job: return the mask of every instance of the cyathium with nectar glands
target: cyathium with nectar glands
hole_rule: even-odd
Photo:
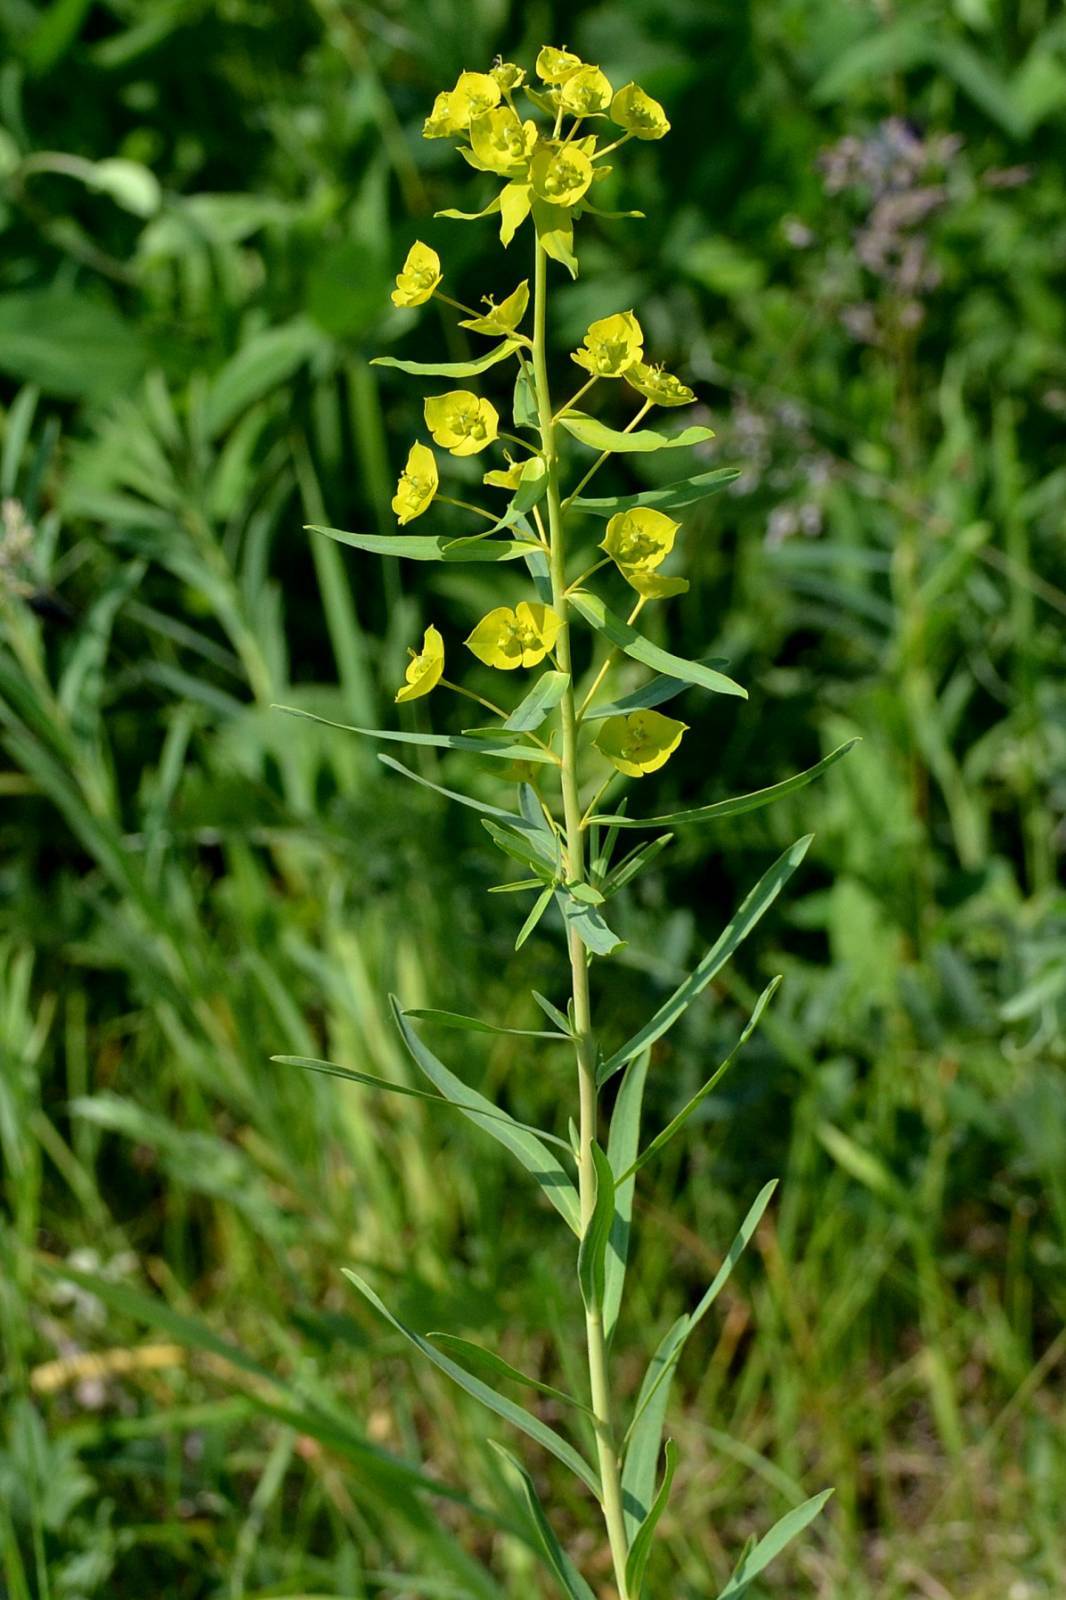
[[[371,738],[468,752],[501,773],[500,804],[447,788],[438,792],[476,811],[513,875],[501,890],[532,898],[515,940],[519,949],[546,916],[565,940],[570,991],[563,1006],[535,993],[547,1026],[522,1034],[530,1048],[572,1053],[576,1082],[568,1137],[521,1123],[452,1073],[424,1041],[426,1029],[485,1030],[487,1021],[391,1004],[405,1046],[432,1088],[420,1091],[506,1147],[574,1236],[575,1292],[584,1313],[587,1385],[582,1396],[549,1391],[570,1419],[563,1432],[513,1396],[543,1388],[493,1354],[452,1335],[425,1336],[401,1323],[361,1277],[346,1274],[365,1299],[430,1362],[572,1472],[597,1506],[619,1600],[639,1600],[656,1530],[670,1494],[678,1453],[663,1433],[671,1382],[684,1346],[714,1302],[770,1201],[773,1183],[757,1195],[704,1298],[665,1333],[635,1396],[620,1397],[612,1379],[611,1345],[622,1312],[635,1183],[722,1078],[760,1020],[779,980],[763,991],[733,1050],[669,1124],[641,1144],[641,1106],[654,1045],[708,986],[795,872],[811,840],[799,839],[765,872],[695,968],[628,1041],[610,1050],[595,1023],[593,996],[596,965],[622,947],[611,926],[610,901],[666,848],[676,825],[698,826],[764,806],[818,778],[847,748],[775,786],[666,816],[632,816],[626,796],[604,811],[606,793],[664,767],[690,729],[661,708],[686,689],[747,698],[719,664],[687,660],[654,644],[637,626],[644,608],[683,597],[689,584],[672,572],[684,511],[736,476],[728,469],[707,470],[648,491],[609,499],[588,494],[592,480],[611,456],[685,448],[713,436],[704,425],[663,431],[641,425],[653,410],[688,406],[694,391],[651,359],[637,315],[629,309],[595,319],[569,361],[581,378],[571,398],[559,402],[549,379],[547,335],[551,278],[559,266],[576,278],[575,225],[589,217],[640,215],[605,211],[595,203],[613,156],[631,141],[657,141],[670,131],[665,109],[634,82],[615,90],[602,69],[547,45],[538,54],[533,83],[521,66],[499,61],[487,72],[467,71],[437,98],[423,130],[427,139],[453,139],[468,166],[496,181],[482,211],[440,213],[466,222],[497,217],[503,246],[526,244],[532,273],[478,311],[450,298],[439,253],[418,241],[395,279],[394,304],[415,309],[436,298],[460,314],[459,327],[491,344],[470,360],[450,363],[379,358],[380,364],[446,384],[424,397],[425,438],[411,442],[392,504],[399,530],[395,536],[315,530],[358,549],[423,561],[525,564],[528,593],[479,617],[458,649],[435,624],[415,647],[395,699],[404,704],[443,690],[465,696],[492,720],[453,734],[352,729]],[[501,1448],[501,1470],[524,1502],[545,1561],[568,1600],[594,1600],[593,1591],[563,1547],[524,1463]],[[798,1506],[744,1551],[718,1600],[738,1600],[767,1563],[817,1514],[829,1491]],[[441,492],[449,457],[491,459],[481,481],[500,504],[484,508]],[[621,430],[607,425],[588,411],[594,389],[614,385],[632,392],[639,402]],[[456,537],[408,530],[442,501],[475,519],[470,533]],[[510,430],[502,428],[499,405],[465,384],[509,366],[514,377]],[[473,658],[502,676],[491,697],[448,678],[449,660]],[[628,660],[651,673],[641,687],[611,699],[612,676]],[[386,1090],[397,1086],[331,1063],[284,1058]],[[629,829],[655,835],[629,851],[621,843]],[[384,754],[388,767],[421,784],[430,781]],[[605,1139],[601,1097],[608,1084],[614,1097]],[[564,459],[584,452],[588,464],[564,477]]]

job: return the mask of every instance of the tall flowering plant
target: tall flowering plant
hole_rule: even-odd
[[[811,840],[800,838],[757,882],[706,955],[630,1040],[615,1044],[594,1025],[594,967],[623,945],[611,927],[610,901],[660,854],[676,825],[703,825],[766,805],[820,776],[847,748],[775,786],[666,816],[631,816],[624,802],[604,811],[607,790],[662,768],[690,731],[685,722],[661,709],[688,687],[744,699],[746,691],[715,664],[684,659],[652,643],[636,625],[645,607],[684,595],[688,582],[672,571],[683,512],[737,475],[727,469],[704,471],[649,491],[608,499],[589,495],[590,483],[611,455],[674,450],[712,437],[704,425],[668,432],[640,426],[652,410],[684,407],[696,398],[686,383],[649,359],[641,324],[632,309],[596,319],[571,357],[583,381],[563,404],[554,397],[548,371],[549,261],[578,276],[574,224],[605,213],[594,201],[611,168],[608,158],[632,140],[661,140],[670,129],[664,108],[634,82],[616,90],[601,69],[564,49],[544,47],[530,83],[522,67],[498,61],[489,72],[465,72],[432,106],[424,137],[454,140],[467,165],[495,180],[493,196],[479,212],[442,212],[461,221],[497,217],[503,246],[528,236],[533,274],[477,311],[449,297],[439,254],[421,241],[413,245],[395,281],[394,304],[414,308],[437,298],[459,313],[461,328],[493,342],[472,360],[448,363],[378,358],[383,365],[449,384],[424,398],[425,439],[412,442],[391,503],[401,530],[394,536],[315,530],[358,549],[423,561],[524,563],[529,593],[474,620],[464,651],[502,677],[503,705],[444,676],[453,645],[431,624],[412,655],[395,699],[404,704],[443,688],[468,697],[493,719],[457,734],[356,729],[373,738],[468,752],[495,764],[513,787],[506,807],[452,789],[439,792],[476,811],[516,878],[500,888],[533,898],[515,941],[518,948],[553,910],[566,940],[570,993],[562,1005],[535,993],[546,1027],[522,1033],[531,1048],[565,1047],[573,1054],[577,1094],[569,1137],[524,1124],[459,1080],[425,1043],[423,1028],[514,1031],[444,1010],[409,1010],[393,998],[396,1025],[436,1104],[451,1108],[510,1152],[573,1234],[577,1293],[583,1306],[588,1380],[583,1396],[548,1391],[573,1422],[563,1433],[511,1398],[514,1391],[544,1389],[500,1358],[453,1335],[426,1336],[400,1322],[366,1281],[349,1271],[354,1287],[421,1355],[576,1475],[601,1515],[619,1600],[639,1600],[658,1522],[668,1501],[678,1453],[663,1433],[671,1382],[685,1344],[710,1309],[771,1200],[772,1182],[755,1198],[717,1274],[698,1305],[666,1331],[635,1398],[616,1393],[610,1351],[623,1306],[634,1188],[640,1171],[678,1137],[756,1028],[779,978],[760,997],[733,1051],[671,1122],[641,1144],[641,1101],[654,1046],[712,981],[797,869]],[[500,1451],[553,1575],[569,1600],[592,1600],[592,1590],[562,1547],[527,1469],[510,1451]],[[743,1553],[719,1600],[739,1598],[773,1556],[818,1513],[825,1492],[796,1508]],[[503,509],[484,510],[440,491],[447,456],[493,458],[482,483],[506,496]],[[624,428],[610,427],[581,407],[602,384],[623,385],[640,401]],[[474,531],[459,537],[405,531],[442,500],[478,518]],[[514,374],[510,432],[503,429],[498,404],[461,384],[506,365]],[[627,657],[651,672],[643,686],[611,699],[610,676]],[[282,1058],[391,1091],[397,1086],[327,1062]],[[593,457],[566,482],[564,450]],[[628,829],[656,835],[622,854],[619,841]],[[396,773],[427,783],[397,760],[381,757]],[[601,1101],[608,1085],[614,1101],[608,1121]]]

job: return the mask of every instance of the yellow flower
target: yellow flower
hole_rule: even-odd
[[[611,119],[638,139],[649,140],[663,138],[670,129],[670,124],[662,106],[632,81],[614,95],[610,110]]]
[[[563,109],[575,116],[582,117],[602,112],[610,105],[613,91],[609,80],[599,67],[587,65],[567,77],[559,93],[559,102]]]
[[[444,667],[444,648],[442,636],[434,625],[425,630],[421,652],[411,652],[412,658],[405,672],[405,682],[394,698],[397,703],[408,702],[428,694],[440,680]]]
[[[663,513],[648,507],[637,507],[610,517],[601,546],[627,578],[636,573],[650,573],[660,565],[673,548],[675,537],[680,525]]]
[[[525,81],[525,69],[515,64],[498,60],[491,70],[491,75],[505,95],[512,92]]]
[[[423,125],[423,138],[430,139],[455,136],[464,131],[465,125],[461,114],[463,109],[457,102],[453,91],[442,91],[436,96],[432,110]]]
[[[679,744],[688,725],[652,710],[641,710],[625,715],[617,715],[605,719],[595,741],[596,748],[621,772],[632,777],[639,777],[662,767]]]
[[[551,608],[540,603],[523,602],[515,610],[505,607],[493,609],[478,624],[466,641],[468,648],[485,664],[501,670],[511,670],[521,667],[532,667],[540,663],[554,646],[562,626],[562,620]]]
[[[625,374],[626,380],[636,391],[659,406],[668,407],[692,403],[696,398],[694,391],[673,374],[659,367],[637,361]]]
[[[475,455],[495,440],[498,432],[498,413],[491,403],[469,391],[457,390],[439,396],[426,398],[424,405],[425,420],[434,441],[457,456]]]
[[[411,307],[419,306],[429,300],[442,278],[440,259],[436,251],[417,240],[409,251],[402,269],[396,279],[396,286],[391,295],[393,303],[398,306]]]
[[[529,280],[525,280],[498,305],[488,296],[483,297],[490,309],[485,314],[459,322],[461,327],[489,335],[506,336],[514,332],[526,313],[529,300]]]
[[[531,119],[523,122],[509,105],[492,109],[472,119],[470,126],[471,143],[474,156],[484,169],[505,176],[514,176],[525,172],[538,137],[536,125]]]
[[[400,526],[410,522],[427,510],[437,491],[439,480],[435,458],[432,451],[424,445],[416,442],[411,446],[405,467],[398,481],[396,491],[391,504]]]
[[[572,359],[595,376],[612,378],[621,376],[643,358],[643,334],[638,321],[631,310],[594,321],[589,327],[584,337],[584,348],[572,353]]]
[[[542,141],[535,150],[531,164],[531,176],[533,191],[538,198],[558,206],[569,207],[576,205],[588,190],[593,178],[593,169],[587,153],[573,144],[565,146],[555,141]]]
[[[482,482],[487,485],[515,490],[519,487],[525,462],[512,462],[509,454],[507,458],[511,465],[506,469],[493,469],[483,475]]]
[[[458,79],[452,93],[452,108],[463,129],[468,129],[473,119],[479,117],[499,104],[501,97],[501,86],[491,74],[472,72],[463,72]]]
[[[564,83],[582,68],[583,64],[578,56],[564,49],[545,46],[539,52],[536,64],[537,75],[545,82],[554,85]]]

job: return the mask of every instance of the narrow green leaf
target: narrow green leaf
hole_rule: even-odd
[[[651,708],[665,703],[691,686],[688,682],[677,677],[667,674],[655,677],[640,688],[614,701],[593,706],[583,714],[582,721],[593,721],[616,715],[624,715],[635,710]],[[724,658],[706,657],[698,664],[716,670],[729,664]]]
[[[439,1351],[423,1337],[400,1321],[366,1282],[352,1270],[344,1268],[343,1273],[353,1285],[378,1312],[437,1368],[455,1381],[462,1389],[551,1453],[566,1466],[595,1494],[599,1494],[598,1478],[592,1468],[570,1444],[546,1424],[475,1377]]]
[[[785,884],[801,863],[814,835],[806,835],[786,850],[751,890],[717,940],[692,972],[646,1024],[619,1050],[604,1063],[598,1076],[601,1084],[605,1082],[638,1052],[648,1047],[664,1034],[703,991],[731,957],[747,935],[773,903]]]
[[[615,1185],[610,1163],[606,1154],[594,1139],[591,1146],[596,1182],[595,1205],[580,1243],[578,1258],[578,1276],[582,1297],[588,1312],[602,1311],[604,1294],[607,1250],[615,1215]]]
[[[608,956],[624,947],[625,943],[609,927],[599,911],[595,907],[584,904],[564,888],[556,891],[556,900],[568,928],[572,928],[585,947],[597,955]]]
[[[514,949],[518,951],[528,939],[537,926],[551,903],[554,893],[554,885],[547,885],[542,891],[535,902],[516,937]]]
[[[446,1350],[482,1365],[497,1376],[527,1387],[574,1408],[589,1416],[593,1415],[590,1408],[566,1392],[531,1377],[514,1367],[497,1354],[465,1338],[441,1332],[430,1332],[427,1337]]]
[[[513,401],[513,420],[517,428],[535,428],[538,424],[538,412],[535,395],[530,380],[528,367],[523,365],[520,369],[515,381]]]
[[[482,824],[498,848],[509,857],[531,868],[540,878],[554,880],[558,872],[559,854],[558,844],[552,836],[527,825],[523,829],[497,823],[492,818],[485,818]]]
[[[665,1442],[664,1471],[661,1484],[647,1515],[632,1542],[626,1563],[626,1586],[631,1600],[639,1600],[642,1588],[645,1571],[652,1548],[656,1527],[667,1505],[678,1458],[677,1448],[671,1439]]]
[[[600,824],[609,824],[624,828],[651,828],[687,822],[709,821],[751,812],[799,790],[820,777],[858,743],[860,739],[852,738],[837,748],[811,768],[771,786],[740,796],[696,808],[649,818],[639,818],[617,815],[599,815],[590,820]]]
[[[377,758],[381,763],[412,781],[485,816],[499,821],[519,830],[529,830],[529,823],[520,816],[476,799],[459,791],[455,791],[431,781],[412,771],[387,754],[380,753]]]
[[[610,873],[604,884],[604,894],[612,895],[620,890],[654,862],[673,840],[675,836],[672,832],[668,832],[630,852]]]
[[[437,1106],[490,1118],[525,1131],[564,1150],[570,1151],[567,1142],[538,1128],[517,1121],[506,1113],[496,1109],[488,1110],[474,1102],[465,1103],[450,1097],[430,1093],[405,1084],[346,1068],[325,1060],[300,1056],[277,1055],[270,1058],[274,1063],[298,1066],[306,1070],[358,1083],[365,1086],[401,1096],[427,1101]]]
[[[378,365],[393,368],[410,375],[446,377],[465,377],[479,374],[511,356],[519,348],[520,340],[506,339],[481,356],[467,361],[444,363],[426,363],[384,356],[371,359],[370,365]]]
[[[750,1017],[733,1049],[712,1075],[662,1131],[649,1144],[632,1165],[623,1170],[619,1183],[631,1178],[670,1142],[721,1080],[733,1064],[745,1044],[757,1026],[767,1005],[782,981],[781,975],[776,975],[759,997]]]
[[[466,735],[419,734],[397,730],[370,729],[346,725],[297,707],[277,704],[271,708],[343,731],[392,742],[454,750],[463,750],[500,759],[521,760],[555,764],[557,758],[538,747],[515,742],[497,743]]]
[[[468,562],[497,562],[513,560],[526,555],[529,549],[528,544],[512,540],[457,541],[442,535],[418,535],[408,534],[386,535],[361,534],[317,525],[307,525],[308,530],[324,535],[342,544],[383,556],[392,556],[423,561]]]
[[[497,1452],[505,1461],[518,1481],[520,1493],[525,1503],[548,1564],[568,1600],[597,1600],[593,1591],[579,1573],[561,1546],[549,1522],[529,1473],[517,1458],[509,1451],[490,1440]]]
[[[500,195],[498,192],[480,212],[466,212],[452,208],[440,210],[434,213],[435,217],[457,220],[479,220],[500,210]]]
[[[564,1013],[545,997],[536,990],[531,990],[532,995],[535,1001],[548,1018],[566,1032],[571,1033],[570,1025]]]
[[[779,1553],[800,1533],[808,1526],[824,1507],[834,1491],[828,1489],[809,1499],[783,1516],[741,1561],[726,1586],[719,1594],[718,1600],[742,1600],[754,1580]]]
[[[607,1155],[615,1181],[615,1206],[606,1257],[603,1311],[604,1332],[608,1343],[613,1338],[620,1310],[627,1264],[634,1190],[634,1163],[638,1152],[643,1095],[650,1059],[650,1051],[645,1051],[635,1058],[626,1069],[611,1117]]]
[[[747,698],[747,691],[728,677],[700,664],[674,655],[651,643],[627,622],[613,614],[598,597],[586,591],[577,591],[570,596],[570,602],[589,624],[625,653],[656,671],[718,693]]]
[[[531,1175],[576,1235],[580,1236],[580,1210],[577,1193],[567,1173],[539,1136],[506,1116],[488,1099],[464,1085],[427,1047],[408,1021],[396,997],[390,995],[390,1002],[397,1025],[413,1060],[441,1093],[458,1105],[463,1114],[511,1151]],[[478,1108],[471,1113],[470,1106]]]
[[[569,674],[552,670],[541,674],[527,694],[502,725],[504,729],[516,733],[524,733],[534,731],[540,727],[563,697],[570,682]]]
[[[723,489],[741,475],[740,469],[722,468],[703,473],[663,486],[631,495],[600,498],[594,497],[576,497],[569,502],[570,509],[606,519],[618,513],[641,507],[652,507],[662,510],[677,509],[697,502]]]
[[[446,1010],[422,1008],[408,1008],[405,1013],[409,1017],[421,1020],[434,1022],[443,1027],[459,1030],[494,1035],[543,1039],[570,1042],[567,1036],[554,1031],[518,1029],[489,1023],[482,1020]]]
[[[515,512],[520,514],[528,512],[544,498],[548,482],[547,465],[542,455],[535,455],[524,463],[519,484],[512,502]]]
[[[702,426],[690,426],[672,437],[649,429],[624,432],[610,428],[596,419],[578,412],[568,412],[559,418],[559,424],[580,442],[598,451],[616,453],[647,453],[661,450],[686,447],[701,443],[714,437],[713,430]]]

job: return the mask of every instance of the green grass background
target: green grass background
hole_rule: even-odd
[[[493,573],[378,564],[303,533],[306,521],[389,532],[391,487],[418,421],[419,387],[368,367],[373,353],[464,349],[447,316],[394,314],[390,279],[415,236],[436,245],[460,299],[509,290],[528,268],[500,255],[491,226],[435,222],[433,210],[475,199],[478,179],[418,129],[436,91],[501,50],[527,63],[547,39],[644,83],[670,110],[670,139],[622,151],[617,195],[649,220],[587,227],[579,282],[557,281],[552,337],[561,363],[591,316],[637,305],[652,352],[694,385],[718,438],[701,462],[742,467],[740,483],[684,519],[689,599],[659,609],[656,635],[689,655],[726,655],[751,701],[681,702],[693,732],[639,801],[661,811],[773,783],[857,732],[864,742],[820,784],[769,810],[680,838],[624,904],[628,952],[600,981],[600,1014],[621,1041],[661,999],[772,858],[802,831],[817,833],[805,868],[718,985],[657,1050],[646,1114],[661,1127],[727,1051],[754,996],[775,971],[787,980],[741,1063],[644,1184],[617,1373],[630,1394],[659,1335],[700,1294],[759,1185],[780,1176],[779,1198],[681,1370],[671,1430],[683,1454],[652,1592],[695,1600],[716,1594],[745,1538],[829,1482],[831,1509],[750,1595],[849,1600],[1058,1600],[1066,1590],[1063,1364],[1066,1359],[1066,905],[1060,879],[1065,791],[1066,18],[1049,0],[621,0],[568,6],[495,0],[4,0],[0,7],[0,436],[0,743],[0,1591],[15,1600],[548,1596],[548,1582],[497,1479],[486,1416],[410,1358],[343,1285],[342,1265],[364,1271],[407,1321],[489,1342],[524,1369],[577,1384],[578,1314],[562,1232],[516,1173],[468,1130],[407,1101],[268,1064],[272,1052],[318,1055],[409,1082],[384,995],[530,1026],[532,986],[561,998],[561,951],[550,933],[513,955],[513,902],[481,894],[498,872],[476,820],[384,771],[371,748],[270,710],[286,699],[348,721],[387,725],[407,646],[432,617],[455,639],[506,585]],[[521,1117],[564,1132],[573,1086],[550,1054],[454,1035],[449,1063]],[[543,1458],[537,1478],[589,1579],[612,1591],[585,1504]],[[476,769],[427,761],[424,775],[489,788]],[[887,172],[896,209],[875,208]]]

